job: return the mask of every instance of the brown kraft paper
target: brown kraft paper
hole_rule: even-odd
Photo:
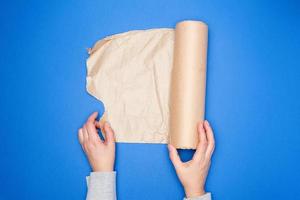
[[[184,21],[176,24],[175,35],[174,53],[173,60],[174,60],[171,78],[170,101],[170,115],[169,134],[170,142],[175,148],[190,149],[195,149],[199,140],[197,130],[197,123],[204,119],[205,100],[206,78],[207,41],[208,29],[207,25],[202,22],[196,21]]]
[[[130,31],[105,37],[88,50],[90,55],[87,61],[87,91],[94,97],[103,102],[106,111],[99,122],[109,121],[115,132],[117,142],[139,143],[172,143],[176,148],[195,149],[198,142],[197,122],[204,119],[205,95],[207,38],[207,26],[201,21],[182,21],[177,24],[175,30],[167,28]]]

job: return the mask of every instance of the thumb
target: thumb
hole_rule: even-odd
[[[105,122],[104,126],[105,138],[105,143],[109,145],[114,144],[115,142],[115,135],[113,130],[108,122]]]
[[[168,143],[169,155],[170,159],[172,162],[176,170],[177,169],[182,165],[182,162],[175,147],[173,145],[169,144]]]

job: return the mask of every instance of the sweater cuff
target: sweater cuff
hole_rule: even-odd
[[[189,198],[184,198],[184,200],[211,200],[211,193],[207,193],[203,195],[202,196]]]
[[[86,177],[88,189],[87,200],[98,199],[103,199],[107,200],[116,199],[116,173],[115,171],[113,172],[92,172],[91,171],[90,176]]]

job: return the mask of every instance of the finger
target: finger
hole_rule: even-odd
[[[90,120],[88,120],[86,124],[87,129],[88,133],[88,137],[89,141],[93,142],[94,143],[101,142],[101,140],[98,134],[94,121]]]
[[[172,162],[175,168],[176,169],[181,168],[179,167],[183,164],[180,158],[176,149],[173,145],[169,144],[168,143],[169,155],[170,159]]]
[[[103,134],[104,131],[104,125],[103,121],[95,121],[95,124],[96,128],[100,129]]]
[[[198,124],[198,128],[196,129],[198,129],[199,139],[199,143],[198,143],[196,151],[193,157],[193,160],[201,160],[205,155],[205,154],[207,147],[207,142],[206,133],[203,126],[203,122],[199,122]]]
[[[106,144],[111,145],[115,143],[115,135],[114,130],[113,130],[108,122],[105,122],[104,126],[105,138],[105,142]]]
[[[93,113],[89,116],[88,121],[94,122],[96,119],[98,115],[98,112],[95,112]]]
[[[206,155],[209,159],[213,153],[215,146],[215,141],[213,131],[208,121],[206,119],[204,123],[204,128],[206,132],[207,137],[208,145],[206,152]]]
[[[83,131],[81,127],[78,131],[78,139],[80,144],[83,145],[84,138],[83,137]]]
[[[88,134],[87,129],[85,124],[82,129],[83,137],[83,144],[87,142],[88,140]]]
[[[101,129],[103,125],[98,121],[93,122],[95,123],[96,128]]]

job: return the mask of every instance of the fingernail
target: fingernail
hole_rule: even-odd
[[[210,126],[209,122],[206,120],[205,121],[208,126]]]
[[[111,127],[111,126],[110,122],[106,121],[105,123],[110,127]]]

